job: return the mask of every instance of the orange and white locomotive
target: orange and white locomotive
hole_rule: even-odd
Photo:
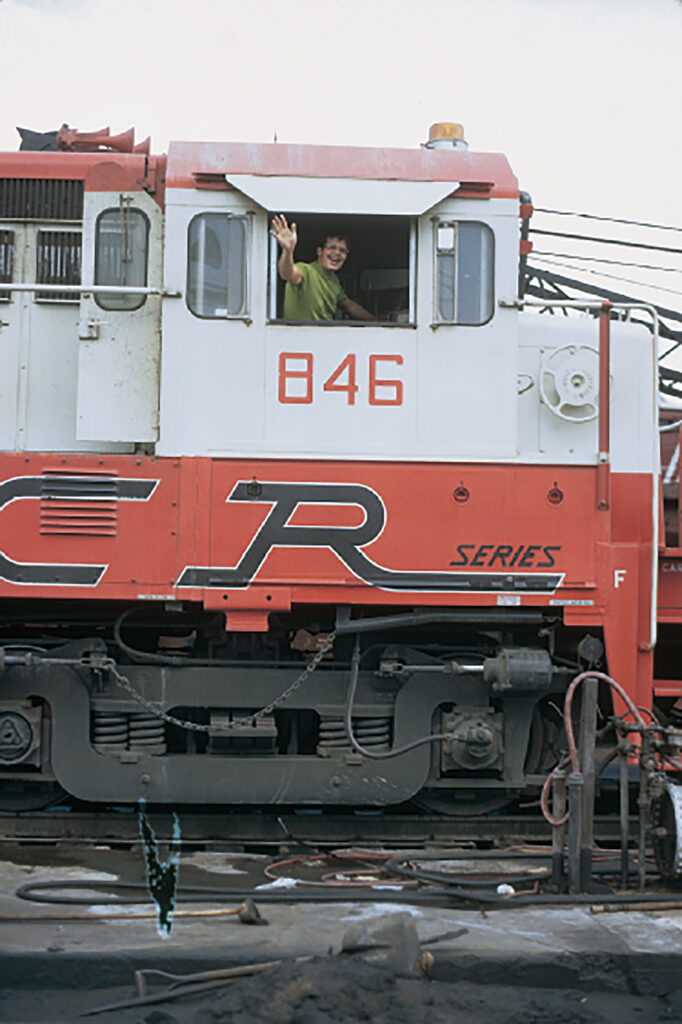
[[[657,596],[662,517],[659,484],[656,332],[631,321],[629,306],[583,302],[567,316],[545,316],[519,292],[520,224],[532,211],[503,155],[469,152],[456,126],[436,125],[427,144],[413,151],[271,144],[171,143],[167,158],[133,150],[131,140],[61,131],[58,151],[0,153],[0,757],[0,804],[12,808],[38,806],[62,791],[91,802],[372,807],[416,802],[448,813],[497,807],[538,785],[539,773],[556,762],[558,711],[569,680],[585,665],[607,668],[637,704],[670,713],[682,689],[675,673],[674,629],[682,613],[678,549],[666,551],[660,603]],[[341,276],[345,292],[377,316],[375,320],[285,321],[271,216],[282,211],[298,222],[300,258],[313,258],[318,237],[332,224],[354,240]],[[654,678],[658,618],[668,625],[662,679]]]

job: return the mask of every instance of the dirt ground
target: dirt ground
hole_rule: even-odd
[[[348,957],[339,956],[302,963],[285,963],[258,976],[241,979],[224,989],[168,1002],[83,1016],[96,1008],[132,996],[134,990],[24,993],[6,991],[0,995],[0,1021],[36,1021],[64,1024],[91,1020],[100,1024],[297,1024],[329,1024],[371,1021],[376,1024],[551,1024],[648,1024],[682,1021],[682,990],[656,997],[627,995],[610,992],[526,988],[510,985],[476,985],[465,982],[447,983],[421,978],[398,977],[392,972]]]

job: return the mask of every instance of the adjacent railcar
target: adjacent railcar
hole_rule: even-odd
[[[670,632],[655,683],[659,517],[656,336],[615,307],[591,305],[561,317],[543,315],[518,293],[519,265],[528,248],[519,226],[533,212],[503,155],[469,152],[457,127],[441,125],[414,151],[272,144],[172,143],[167,157],[134,150],[130,138],[61,132],[58,151],[0,153],[0,802],[5,809],[39,807],[63,792],[89,802],[345,807],[422,806],[452,814],[497,808],[534,789],[562,745],[559,711],[568,681],[581,666],[608,668],[638,704],[671,714],[682,691]],[[341,284],[377,321],[286,322],[270,219],[281,211],[298,223],[300,260],[314,260],[319,237],[332,229],[353,239]],[[665,623],[679,622],[678,562],[675,548],[664,559]]]

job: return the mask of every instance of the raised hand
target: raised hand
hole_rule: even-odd
[[[270,233],[277,241],[283,250],[293,254],[295,248],[297,243],[297,232],[296,223],[292,223],[289,227],[285,215],[274,215],[273,218]]]

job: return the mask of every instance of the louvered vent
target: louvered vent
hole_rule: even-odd
[[[81,267],[82,237],[80,232],[52,231],[38,231],[36,281],[43,284],[81,284]],[[62,301],[79,302],[79,295],[66,292],[36,292],[36,301]]]
[[[109,475],[94,473],[90,474],[55,471],[43,474],[40,505],[40,533],[47,534],[90,536],[115,536],[117,529],[118,481]]]
[[[83,212],[83,182],[79,180],[10,178],[0,178],[0,218],[16,220],[82,220]]]

